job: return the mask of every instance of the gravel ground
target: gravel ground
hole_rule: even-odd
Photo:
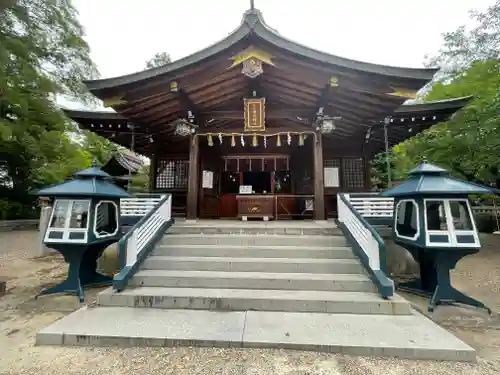
[[[448,307],[438,309],[432,318],[477,349],[479,355],[478,364],[473,364],[369,358],[305,352],[276,350],[248,350],[201,348],[89,348],[37,347],[33,345],[36,332],[79,307],[75,297],[54,295],[43,297],[36,301],[32,298],[40,289],[65,276],[66,269],[58,255],[51,255],[41,258],[32,257],[38,232],[0,232],[0,278],[7,280],[8,295],[0,298],[0,375],[29,374],[75,374],[98,375],[154,374],[261,375],[417,375],[422,374],[453,375],[484,375],[500,373],[500,324],[497,317],[490,318],[477,310]],[[484,248],[479,254],[467,258],[460,263],[453,276],[453,282],[459,288],[486,302],[496,311],[500,311],[500,236],[488,236],[483,239]],[[87,301],[91,301],[98,290],[86,291]],[[409,296],[418,305],[425,306],[425,301]]]

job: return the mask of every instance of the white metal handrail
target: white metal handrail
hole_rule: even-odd
[[[128,282],[138,269],[141,264],[163,235],[165,231],[173,222],[171,213],[172,209],[172,197],[170,194],[162,197],[158,203],[152,208],[136,223],[132,227],[119,241],[120,263],[123,269],[113,278],[113,288],[118,291],[122,291],[126,287]]]
[[[366,218],[381,218],[392,219],[394,206],[394,198],[377,196],[376,193],[372,194],[366,193],[350,193],[344,195],[349,202],[356,210],[362,216]],[[500,215],[500,207],[490,206],[472,206],[473,213],[488,213]]]
[[[163,225],[171,219],[171,204],[172,200],[170,195],[166,199],[162,198],[163,202],[156,209],[152,208],[148,214],[135,226],[131,229],[129,236],[125,239],[126,243],[125,250],[126,248],[126,266],[132,266],[137,260],[138,256],[144,249],[146,247],[157,232]]]
[[[349,200],[348,194],[337,194],[338,219],[339,223],[349,233],[348,238],[352,241],[351,245],[357,249],[360,259],[373,278],[380,292],[383,297],[391,297],[394,293],[394,283],[386,275],[386,262],[385,245],[379,234],[375,230],[363,217]]]
[[[378,243],[370,231],[359,219],[355,214],[339,196],[338,199],[338,220],[345,225],[358,243],[369,260],[370,268],[374,270],[380,270],[380,260]]]
[[[394,200],[393,198],[385,197],[380,197],[375,195],[367,196],[358,196],[351,194],[345,194],[346,197],[355,209],[364,217],[385,217],[389,218],[393,216]]]
[[[164,195],[160,195],[156,196],[140,196],[129,198],[122,198],[120,202],[120,211],[121,216],[128,217],[141,217],[145,215],[160,202]]]

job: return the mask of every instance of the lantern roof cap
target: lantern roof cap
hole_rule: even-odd
[[[380,195],[388,197],[413,196],[421,195],[426,197],[433,196],[437,198],[452,195],[459,195],[500,193],[500,190],[484,185],[469,181],[464,180],[451,176],[447,170],[433,164],[424,161],[409,172],[410,178],[398,185],[382,191]]]
[[[112,177],[107,173],[101,170],[94,161],[91,167],[84,169],[73,174],[73,178],[60,183],[49,186],[39,190],[35,194],[39,196],[52,197],[76,197],[83,198],[87,197],[118,198],[124,198],[132,196],[127,191],[112,182]]]

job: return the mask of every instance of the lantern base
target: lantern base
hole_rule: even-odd
[[[66,280],[53,287],[44,289],[35,297],[36,300],[39,296],[58,293],[69,293],[78,296],[80,304],[84,304],[84,288],[111,285],[113,278],[96,272],[97,264],[97,260],[101,255],[107,246],[109,246],[109,242],[96,244],[79,246],[71,245],[66,245],[54,246],[54,249],[60,253],[68,265],[68,274]]]
[[[481,302],[465,294],[454,288],[451,284],[450,275],[450,271],[455,268],[458,261],[467,255],[477,252],[477,250],[469,250],[465,249],[461,251],[456,249],[451,250],[447,249],[415,249],[416,248],[408,248],[420,266],[420,278],[398,285],[398,289],[404,291],[429,298],[428,311],[433,312],[436,307],[440,305],[448,305],[461,304],[484,309],[491,315],[493,311]]]

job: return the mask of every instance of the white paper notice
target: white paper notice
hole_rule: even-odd
[[[340,186],[339,179],[339,168],[335,167],[325,167],[324,170],[324,186],[327,187],[338,187]]]
[[[203,172],[202,181],[202,188],[211,189],[213,188],[213,172],[204,170]]]

